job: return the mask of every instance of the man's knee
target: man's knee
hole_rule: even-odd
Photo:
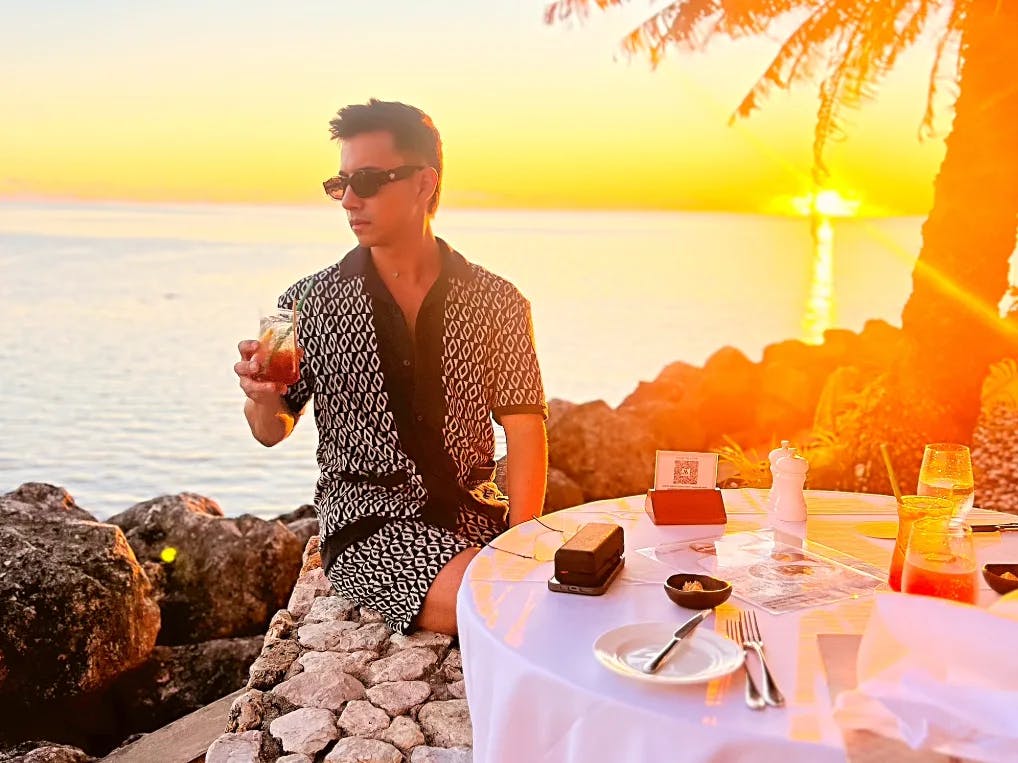
[[[428,591],[417,622],[417,626],[424,629],[453,635],[457,633],[456,612],[456,598],[467,567],[481,549],[469,548],[454,556],[439,572]]]

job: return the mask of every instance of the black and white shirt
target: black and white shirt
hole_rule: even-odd
[[[491,493],[474,489],[491,481],[494,467],[494,434],[491,420],[513,412],[547,415],[528,302],[513,284],[472,263],[440,241],[442,271],[421,305],[413,338],[401,310],[378,275],[368,248],[354,248],[338,263],[296,283],[280,297],[279,306],[290,308],[313,276],[315,283],[305,302],[298,328],[298,342],[304,349],[299,378],[283,398],[292,411],[300,412],[312,396],[319,439],[317,458],[321,474],[315,491],[325,567],[346,547],[369,534],[381,520],[413,519],[453,529],[461,506]]]

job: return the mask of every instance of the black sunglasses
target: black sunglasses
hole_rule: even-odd
[[[357,196],[361,198],[369,198],[377,194],[384,185],[400,180],[408,178],[415,172],[424,168],[424,165],[403,165],[389,170],[371,169],[360,169],[349,175],[342,173],[323,182],[323,187],[327,195],[335,200],[342,200],[347,187],[351,187]]]

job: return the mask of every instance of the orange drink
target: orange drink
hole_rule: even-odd
[[[915,522],[911,531],[902,574],[902,591],[910,593],[938,597],[972,604],[976,603],[978,592],[976,560],[970,527],[961,521],[941,518],[929,518]]]
[[[902,572],[910,534],[914,521],[930,517],[946,519],[952,515],[955,504],[948,499],[929,496],[903,496],[898,508],[899,525],[889,573],[888,583],[893,590],[902,591]]]
[[[256,380],[292,385],[299,379],[299,362],[292,311],[284,309],[279,309],[262,318],[260,324],[259,346],[252,359],[259,364],[259,371],[255,376]]]

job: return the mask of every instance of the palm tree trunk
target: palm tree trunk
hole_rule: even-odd
[[[1000,320],[998,306],[1007,289],[1009,260],[1015,248],[1018,219],[1018,71],[1018,3],[995,0],[973,0],[962,36],[961,69],[953,128],[946,142],[946,155],[935,182],[934,204],[922,231],[923,243],[913,275],[913,290],[902,315],[907,351],[889,373],[861,424],[855,449],[862,489],[887,490],[876,450],[881,439],[889,443],[908,493],[916,479],[924,443],[938,441],[969,443],[979,415],[981,386],[990,364],[1003,356],[1018,357],[1018,338],[1013,324]]]

